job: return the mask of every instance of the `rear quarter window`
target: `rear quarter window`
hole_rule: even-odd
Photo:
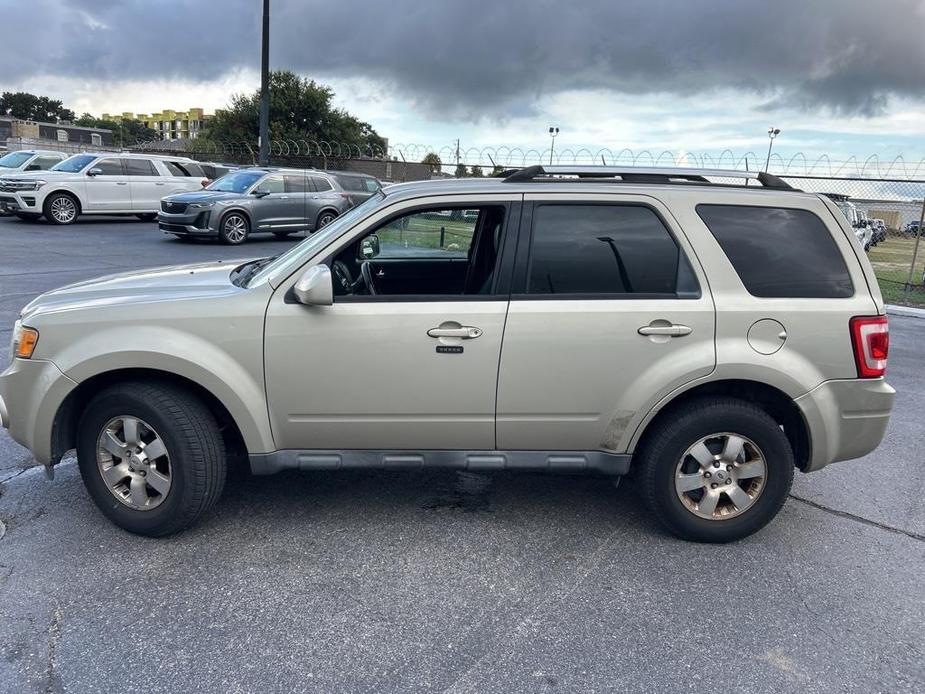
[[[847,298],[853,296],[854,289],[847,266],[837,245],[825,223],[816,215],[808,210],[776,207],[701,204],[696,207],[697,213],[711,232],[732,264],[747,291],[754,296],[764,298]]]

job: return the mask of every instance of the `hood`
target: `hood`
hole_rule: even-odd
[[[248,196],[237,193],[203,190],[198,191],[182,193],[166,196],[163,200],[164,202],[195,203],[209,203],[221,200],[229,200],[247,198]]]
[[[187,265],[172,266],[106,276],[65,286],[40,295],[23,308],[21,315],[23,319],[43,313],[114,305],[156,302],[221,295],[243,291],[231,282],[230,275],[234,268],[248,260],[239,259]]]
[[[40,179],[45,180],[66,177],[72,177],[80,175],[78,174],[49,170],[24,172],[17,169],[13,170],[0,168],[0,178],[16,180],[27,180]]]

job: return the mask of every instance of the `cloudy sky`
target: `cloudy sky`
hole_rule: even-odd
[[[683,152],[766,152],[768,125],[783,129],[774,151],[845,159],[850,156],[919,159],[925,156],[925,0],[391,0],[387,2],[340,0],[272,0],[272,67],[292,69],[334,87],[338,103],[372,125],[393,143],[419,143],[441,147],[460,137],[463,147],[492,146],[548,147],[548,125],[561,128],[557,149],[582,147]],[[5,27],[0,45],[0,90],[22,89],[61,98],[77,112],[180,110],[192,106],[219,109],[233,92],[250,91],[258,86],[260,0],[0,0]]]

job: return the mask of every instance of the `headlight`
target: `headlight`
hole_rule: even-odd
[[[12,357],[27,359],[31,358],[37,344],[39,337],[38,331],[33,328],[27,327],[22,325],[21,321],[17,320],[14,326],[10,352]]]
[[[39,190],[39,189],[47,184],[47,181],[41,180],[36,180],[35,179],[34,184],[33,190]]]

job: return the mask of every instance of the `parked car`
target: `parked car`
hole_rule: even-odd
[[[3,155],[0,159],[0,177],[6,176],[20,172],[48,170],[68,156],[60,152],[40,150],[17,150]],[[7,214],[7,203],[0,197],[0,214]]]
[[[920,231],[920,221],[914,221],[906,224],[902,231],[903,235],[910,235],[914,237],[919,235]]]
[[[241,244],[253,233],[272,233],[281,238],[297,232],[312,232],[325,226],[353,206],[357,191],[349,192],[343,188],[341,178],[327,172],[313,170],[270,168],[246,168],[232,172],[198,192],[167,196],[162,201],[158,218],[160,230],[181,237],[217,238],[224,243],[234,245]],[[375,179],[367,176],[351,175],[348,183]]]
[[[36,220],[42,217],[53,224],[66,225],[74,223],[81,214],[106,215],[134,215],[145,221],[153,221],[156,217],[161,197],[168,194],[201,189],[204,176],[197,163],[184,158],[122,153],[80,153],[63,160],[47,171],[22,173],[0,178],[0,199],[14,215],[27,220]]]
[[[206,186],[219,179],[231,172],[240,168],[239,166],[228,164],[219,164],[211,162],[198,162],[202,170],[207,181],[203,186]]]
[[[875,218],[871,218],[870,223],[872,234],[872,245],[877,245],[882,242],[885,242],[887,237],[887,229],[885,221],[883,219]]]
[[[0,421],[40,464],[52,466],[74,448],[86,487],[103,514],[127,531],[156,536],[180,531],[202,517],[220,496],[232,452],[246,453],[253,473],[358,468],[583,471],[619,476],[634,470],[642,497],[670,531],[689,540],[720,542],[746,537],[771,521],[786,501],[795,470],[810,473],[837,461],[865,456],[879,444],[887,426],[895,392],[884,380],[889,343],[884,303],[868,259],[855,251],[852,229],[829,199],[795,190],[769,174],[685,169],[533,166],[496,178],[398,184],[376,193],[279,257],[140,270],[45,292],[23,308],[13,330],[12,362],[0,377]],[[253,170],[231,174],[244,193],[263,180],[287,173]],[[709,185],[710,177],[756,179],[762,186]],[[451,225],[433,212],[470,210]]]
[[[382,184],[376,178],[369,175],[347,172],[327,172],[339,185],[342,190],[348,194],[352,204],[355,205],[365,200],[382,188]]]

